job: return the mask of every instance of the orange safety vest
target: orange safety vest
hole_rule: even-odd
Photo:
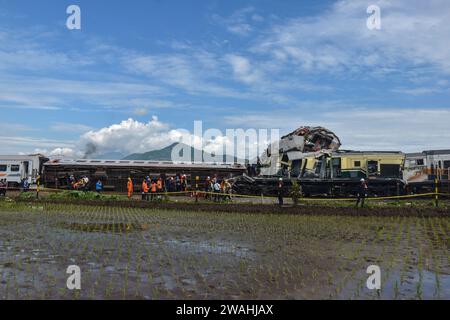
[[[162,188],[162,181],[160,180],[157,181],[157,186],[158,190],[161,190]]]
[[[143,180],[142,187],[142,191],[145,193],[147,193],[149,190],[147,183],[144,181]]]
[[[133,185],[132,181],[128,181],[127,186],[128,191],[131,192],[133,191]]]
[[[156,183],[152,182],[151,188],[151,192],[156,192]]]

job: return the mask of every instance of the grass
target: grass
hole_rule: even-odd
[[[1,262],[0,298],[7,299],[207,299],[301,299],[305,298],[334,299],[350,298],[359,299],[431,299],[436,298],[449,299],[449,250],[450,218],[394,217],[369,216],[363,217],[340,216],[267,214],[263,215],[128,208],[109,206],[43,203],[39,204],[4,202],[0,204]],[[364,272],[370,263],[380,265],[382,272],[382,288],[380,292],[370,291],[364,286],[368,275]],[[67,280],[66,267],[72,264],[79,265],[82,271],[82,291],[68,291],[65,286]],[[431,273],[432,279],[425,278]]]

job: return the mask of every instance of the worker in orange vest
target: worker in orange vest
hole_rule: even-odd
[[[144,179],[142,183],[142,200],[148,200],[148,195],[149,187],[148,187],[146,179]]]
[[[153,201],[155,198],[157,187],[157,185],[154,180],[153,182],[152,180],[151,185],[151,200]]]
[[[163,183],[162,178],[159,178],[157,181],[157,192],[162,192],[163,187]]]
[[[160,194],[162,193],[163,189],[163,182],[161,177],[159,178],[158,178],[157,182],[157,186],[158,200],[162,199]]]
[[[133,194],[133,183],[131,177],[128,177],[127,187],[128,197],[130,200]]]

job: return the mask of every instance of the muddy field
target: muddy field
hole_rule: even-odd
[[[261,214],[182,210],[173,210],[91,205],[1,202],[0,207],[0,299],[268,299],[450,299],[450,217],[439,217],[437,210],[430,218],[417,214],[408,216],[382,215],[359,216],[323,214],[324,208],[313,208],[306,214]],[[382,285],[380,291],[366,289],[366,270],[369,265],[380,265]],[[67,290],[68,265],[78,265],[81,270],[81,290]]]

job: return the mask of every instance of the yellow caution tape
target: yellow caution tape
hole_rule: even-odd
[[[165,192],[159,192],[153,193],[149,192],[148,195],[165,195],[188,194],[192,194],[194,197],[197,192],[197,195],[203,195],[207,194],[219,196],[227,196],[243,198],[268,199],[276,199],[276,196],[272,196],[260,195],[261,196],[251,195],[237,194],[221,193],[191,190],[189,191]],[[446,196],[450,196],[450,193],[436,193],[426,193],[406,195],[393,196],[377,197],[366,197],[365,200],[381,200],[404,199],[439,195]],[[298,201],[355,201],[357,197],[349,198],[313,198],[299,197]],[[75,191],[75,190],[62,189],[46,188],[41,188],[40,191],[43,192],[47,191],[50,192]],[[284,196],[284,198],[288,198],[290,196]],[[136,194],[140,194],[138,191]]]

